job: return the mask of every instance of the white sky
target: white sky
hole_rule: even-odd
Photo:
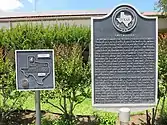
[[[16,9],[24,7],[24,6],[21,2],[21,0],[0,0],[0,10],[3,11],[12,11]],[[27,0],[32,3],[33,0]]]

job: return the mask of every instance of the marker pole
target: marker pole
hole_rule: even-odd
[[[36,125],[41,125],[41,115],[40,102],[40,90],[36,90],[38,91],[35,91],[35,102],[36,116]]]

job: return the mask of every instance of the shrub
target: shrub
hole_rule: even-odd
[[[56,87],[55,91],[43,91],[42,96],[43,101],[48,103],[58,108],[64,113],[64,117],[67,119],[73,120],[73,111],[76,106],[83,101],[86,97],[90,97],[90,68],[89,64],[83,63],[83,59],[82,54],[85,48],[87,48],[90,42],[90,27],[83,27],[63,25],[57,26],[59,25],[48,26],[46,27],[42,25],[24,24],[26,25],[18,25],[9,29],[0,29],[0,47],[3,51],[2,56],[9,57],[11,62],[14,64],[13,60],[14,56],[14,50],[35,49],[55,49],[55,53],[56,53],[55,57]],[[11,75],[12,77],[7,78],[0,82],[11,84],[7,87],[12,91],[8,91],[9,95],[13,93],[12,99],[16,99],[18,103],[22,92],[16,91],[15,86],[15,79],[14,66],[11,67],[9,66],[10,71],[9,72],[13,74],[3,74],[6,75]],[[50,103],[49,99],[54,99],[59,98],[59,106],[55,106],[56,105]],[[5,71],[4,67],[2,70]],[[1,95],[4,96],[6,95]]]
[[[99,123],[99,125],[116,125],[116,122],[117,118],[115,114],[107,112],[97,111],[99,112],[94,112],[94,114]]]
[[[64,119],[69,120],[70,124],[75,120],[73,112],[76,106],[82,102],[88,97],[90,97],[90,69],[89,64],[84,64],[83,61],[81,53],[82,55],[82,50],[80,46],[74,44],[73,46],[69,46],[59,45],[56,49],[55,61],[56,83],[56,89],[52,91],[44,91],[42,95],[43,102],[50,104],[55,107],[59,109],[64,115]],[[51,99],[57,101],[57,99],[59,100],[59,104],[58,106],[53,103],[53,100],[51,103]]]
[[[77,43],[83,46],[88,46],[88,45],[90,42],[90,29],[87,27],[75,26],[62,25],[58,26],[58,25],[49,26],[49,25],[46,27],[41,24],[42,25],[26,24],[24,25],[18,25],[15,27],[10,28],[12,29],[1,29],[0,32],[0,40],[1,38],[0,46],[5,46],[3,47],[10,49],[8,50],[23,49],[38,49],[49,48],[49,49],[53,48],[57,45],[62,44],[68,44],[68,45]]]
[[[17,109],[17,110],[22,108],[22,104],[23,105],[26,98],[26,94],[22,92],[18,91],[16,91],[15,86],[15,71],[13,69],[13,65],[7,58],[5,61],[1,59],[0,60],[0,97],[2,104],[1,102],[0,109],[0,121],[6,123],[7,125],[10,121],[11,123],[11,119],[13,111]]]

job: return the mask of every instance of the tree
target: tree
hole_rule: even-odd
[[[32,49],[55,49],[55,55],[56,89],[53,91],[43,91],[42,96],[44,101],[60,109],[63,113],[65,118],[72,120],[74,108],[86,98],[90,96],[90,69],[89,64],[83,63],[82,54],[82,50],[88,46],[90,42],[90,28],[82,26],[79,27],[75,25],[72,26],[68,25],[52,25],[44,26],[43,24],[39,25],[28,23],[24,25],[18,25],[9,29],[0,29],[0,46],[3,50],[2,56],[4,57],[0,62],[0,86],[7,85],[7,89],[3,90],[1,96],[5,96],[9,100],[8,94],[14,101],[16,98],[16,102],[14,103],[15,109],[18,109],[20,105],[15,106],[18,101],[17,98],[18,96],[24,103],[24,99],[21,98],[24,92],[16,91],[15,86],[15,80],[14,59],[14,50],[19,49],[17,50]],[[3,112],[3,113],[8,112],[3,105],[7,106],[8,102],[6,100],[0,108],[0,113]],[[59,104],[58,106],[51,102],[52,99],[59,100]],[[8,64],[8,58],[9,58],[10,64]],[[62,123],[68,125],[69,121],[68,123]],[[30,94],[30,92],[26,92],[26,93]],[[26,95],[24,98],[26,99]],[[7,108],[10,109],[10,107]]]
[[[167,12],[167,0],[158,0],[156,3],[156,9],[157,9],[161,12]]]
[[[17,109],[17,110],[21,109],[25,101],[28,96],[27,94],[16,90],[15,87],[15,71],[13,70],[13,66],[12,62],[8,59],[6,57],[6,60],[0,59],[0,100],[0,124],[4,123],[7,124],[8,124],[14,121],[11,120],[11,117],[15,116],[13,115],[13,111]]]
[[[159,60],[158,61],[158,78],[159,86],[158,95],[159,101],[162,97],[163,98],[162,102],[162,106],[160,114],[162,115],[160,116],[162,116],[164,112],[165,98],[166,100],[167,90],[167,33],[165,36],[165,33],[163,37],[163,35],[159,35],[159,44],[158,49],[159,47],[158,56]]]
[[[165,31],[161,32],[163,31],[159,32],[158,47],[158,102],[157,106],[158,108],[158,105],[161,99],[163,98],[162,103],[160,114],[161,115],[161,119],[163,119],[164,109],[165,103],[167,92],[167,65],[166,67],[167,63],[167,35],[166,31],[164,32]],[[167,0],[158,0],[158,2],[156,2],[156,10],[157,8],[159,12],[162,12],[162,15],[167,15]],[[157,110],[157,108],[155,109]]]
[[[82,102],[91,95],[90,82],[90,65],[88,64],[83,63],[82,51],[81,46],[77,44],[71,45],[66,45],[62,44],[56,47],[55,64],[55,74],[56,74],[55,78],[56,82],[56,86],[55,90],[51,91],[43,91],[41,99],[42,97],[43,102],[47,103],[59,109],[63,114],[63,120],[66,121],[64,124],[69,125],[73,124],[74,116],[73,112],[76,106]],[[59,105],[55,105],[57,100],[59,101]],[[52,101],[55,100],[55,102]]]

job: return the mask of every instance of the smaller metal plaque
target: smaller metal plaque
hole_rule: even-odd
[[[55,84],[54,71],[54,51],[52,50],[16,50],[15,52],[16,70],[16,84],[17,90],[43,90],[54,89]]]

